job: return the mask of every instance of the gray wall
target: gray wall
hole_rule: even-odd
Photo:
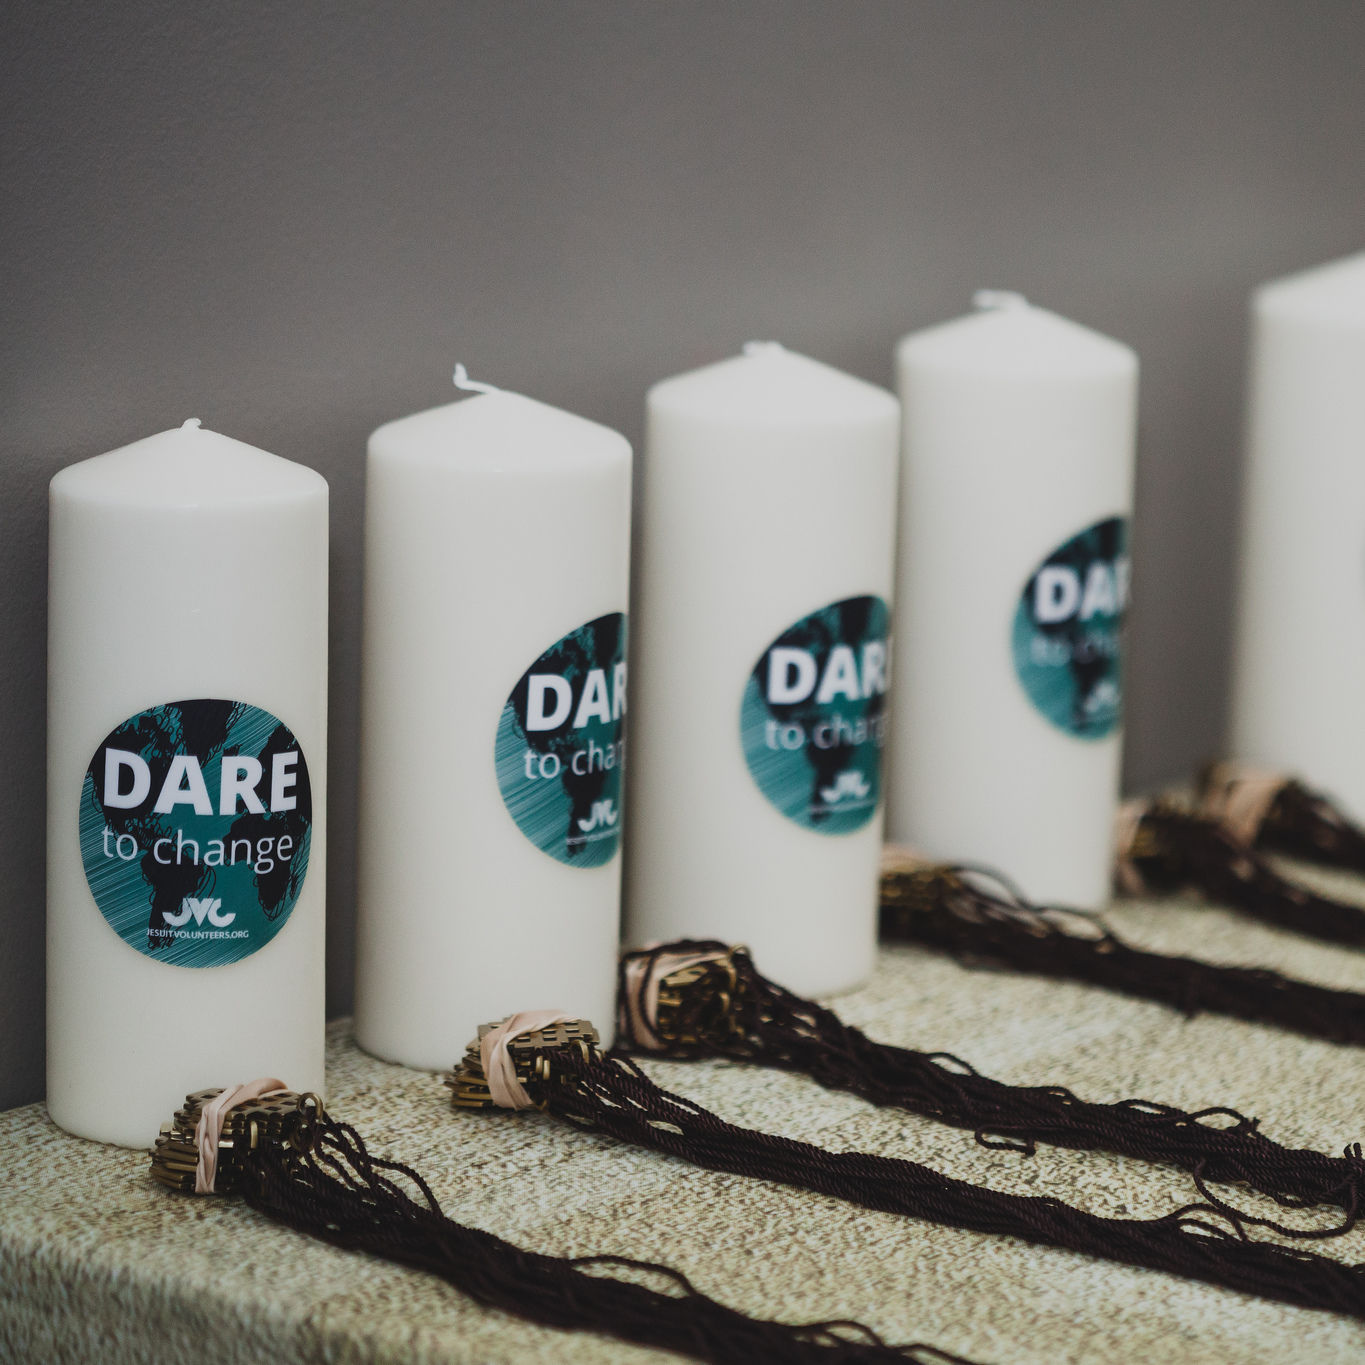
[[[382,420],[448,399],[451,363],[639,435],[642,392],[651,381],[769,336],[879,382],[889,380],[889,347],[901,333],[962,311],[975,286],[1008,286],[1137,346],[1144,364],[1127,775],[1133,785],[1177,775],[1216,746],[1222,725],[1246,291],[1259,280],[1365,246],[1365,6],[1325,0],[724,0],[191,5],[155,0],[84,6],[10,0],[4,23],[4,424],[0,436],[0,927],[0,1107],[39,1096],[42,1082],[45,485],[60,466],[199,415],[207,425],[320,468],[333,487],[330,1007],[345,1011],[350,995],[362,464],[365,435]]]

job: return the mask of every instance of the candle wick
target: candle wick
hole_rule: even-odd
[[[196,417],[188,419],[182,423],[182,430],[188,430],[192,429],[197,430],[201,428],[202,424],[200,419]]]
[[[972,297],[972,307],[979,311],[1012,310],[1028,308],[1030,304],[1026,296],[1016,291],[993,289],[976,290]]]
[[[769,340],[752,340],[744,343],[741,349],[744,356],[757,356],[765,354],[785,353],[785,348],[780,342]]]
[[[458,362],[454,368],[453,383],[459,390],[487,394],[502,392],[496,386],[471,380],[465,366]]]

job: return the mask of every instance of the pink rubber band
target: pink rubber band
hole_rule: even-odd
[[[1283,774],[1229,764],[1220,764],[1214,771],[1214,782],[1205,800],[1205,809],[1230,834],[1241,843],[1249,845],[1254,842],[1276,798],[1289,781]]]
[[[880,858],[880,871],[882,875],[897,873],[915,873],[935,870],[940,865],[908,846],[888,843],[883,845]]]
[[[508,1046],[513,1039],[555,1023],[572,1020],[575,1016],[556,1011],[542,1010],[515,1013],[484,1035],[480,1042],[481,1065],[495,1106],[518,1110],[536,1107],[517,1077]]]
[[[1141,896],[1147,888],[1132,856],[1137,834],[1142,820],[1151,808],[1149,801],[1144,798],[1134,798],[1120,804],[1116,818],[1115,879],[1119,889],[1131,896]]]
[[[196,1144],[198,1151],[195,1184],[195,1193],[200,1194],[214,1194],[219,1143],[228,1112],[238,1105],[271,1095],[289,1093],[289,1089],[282,1080],[274,1078],[264,1078],[226,1089],[203,1106],[196,1130]]]

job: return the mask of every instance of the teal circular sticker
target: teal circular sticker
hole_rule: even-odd
[[[83,782],[79,818],[80,845],[87,881],[99,911],[124,942],[150,957],[180,967],[213,967],[235,962],[260,950],[282,929],[298,899],[308,866],[312,816],[311,790],[305,757],[293,733],[270,712],[241,701],[194,699],[165,703],[137,713],[111,732],[96,750]]]
[[[806,828],[830,835],[848,834],[866,825],[877,809],[886,722],[885,696],[888,682],[888,606],[879,596],[859,596],[838,601],[806,615],[778,636],[759,657],[746,684],[740,710],[741,741],[748,768],[762,793],[781,813]]]
[[[1021,594],[1012,625],[1012,653],[1016,674],[1033,705],[1047,720],[1066,733],[1085,739],[1100,739],[1112,733],[1120,723],[1122,710],[1121,633],[1128,601],[1130,576],[1126,518],[1111,517],[1090,526],[1053,551],[1030,577]]]
[[[521,676],[501,712],[495,740],[495,765],[500,791],[509,814],[531,843],[562,863],[586,869],[608,863],[619,847],[621,824],[620,794],[625,745],[623,735],[626,700],[626,617],[620,612],[599,617],[572,631],[546,650]]]

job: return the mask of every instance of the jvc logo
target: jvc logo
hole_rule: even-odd
[[[833,784],[820,790],[820,796],[829,805],[837,804],[846,797],[862,800],[870,794],[871,788],[862,773],[856,769],[849,769],[839,773]]]
[[[585,834],[603,826],[615,826],[619,819],[619,814],[611,798],[593,802],[589,817],[577,821],[579,829]]]
[[[163,910],[163,918],[167,924],[176,927],[185,926],[192,917],[196,924],[202,926],[206,919],[213,927],[222,928],[229,926],[235,920],[235,912],[220,914],[222,900],[217,898],[206,898],[184,897],[179,912],[175,913]]]

